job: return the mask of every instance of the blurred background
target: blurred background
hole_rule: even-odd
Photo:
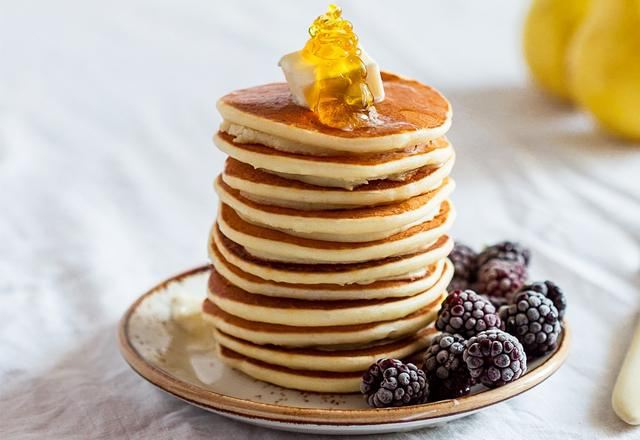
[[[0,376],[8,386],[0,394],[0,414],[29,424],[20,407],[43,410],[51,395],[73,387],[70,377],[81,376],[103,393],[92,410],[92,422],[99,431],[115,419],[127,421],[127,408],[146,413],[179,411],[183,419],[205,431],[211,418],[156,394],[149,408],[140,408],[141,388],[148,391],[119,358],[114,341],[116,319],[140,293],[167,276],[206,261],[206,238],[218,205],[211,185],[225,159],[210,141],[220,122],[214,102],[231,90],[284,79],[276,63],[282,55],[303,47],[311,21],[326,10],[327,1],[109,1],[0,1],[0,339]],[[558,426],[568,435],[588,428],[593,435],[617,434],[622,429],[610,411],[602,410],[626,343],[613,335],[629,332],[638,301],[636,286],[640,264],[640,159],[635,144],[601,132],[590,115],[533,87],[523,53],[523,27],[531,2],[523,0],[499,1],[434,0],[352,1],[339,2],[368,53],[384,68],[438,87],[452,101],[455,119],[449,135],[459,155],[456,169],[458,217],[455,236],[477,247],[506,238],[523,241],[534,250],[533,276],[554,279],[569,291],[570,319],[578,336],[569,365],[546,386],[513,403],[510,410],[526,414],[536,404],[540,417],[559,408],[544,408],[550,392],[572,377]],[[124,406],[114,413],[109,398],[116,396]],[[599,351],[580,342],[601,340]],[[78,410],[71,401],[62,412]]]

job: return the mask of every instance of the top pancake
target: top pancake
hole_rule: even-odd
[[[320,123],[315,113],[308,109],[295,104],[286,83],[273,83],[232,92],[218,100],[218,110],[226,121],[264,133],[296,142],[329,150],[357,153],[389,151],[426,143],[445,134],[451,123],[451,107],[448,101],[436,90],[419,82],[384,72],[382,76],[386,98],[376,106],[382,124],[351,130],[342,130],[326,126]]]

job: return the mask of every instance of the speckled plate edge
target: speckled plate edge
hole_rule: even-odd
[[[452,400],[446,400],[427,404],[396,408],[376,409],[329,409],[288,407],[232,397],[199,387],[176,378],[167,372],[147,362],[134,347],[128,335],[130,318],[143,301],[169,284],[210,270],[207,265],[189,270],[167,279],[149,290],[136,300],[127,310],[120,321],[118,335],[120,349],[123,356],[132,369],[149,382],[168,393],[184,401],[208,410],[237,418],[261,419],[267,422],[277,422],[320,425],[361,425],[406,423],[439,419],[445,420],[455,418],[507,400],[519,395],[538,385],[555,373],[565,361],[568,355],[571,336],[569,326],[565,323],[563,335],[556,351],[514,383],[498,388]]]

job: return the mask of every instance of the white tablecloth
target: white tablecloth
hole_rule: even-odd
[[[154,438],[292,438],[296,435],[264,430],[212,415],[163,394],[128,369],[116,347],[116,323],[123,311],[142,291],[167,276],[205,261],[205,240],[217,206],[211,183],[224,159],[209,141],[219,122],[214,100],[232,89],[280,79],[277,58],[304,45],[308,22],[325,9],[325,1],[84,2],[80,1],[34,2],[25,0],[0,4],[0,389],[0,438]],[[456,200],[459,214],[454,235],[476,246],[506,238],[522,240],[534,250],[533,276],[555,280],[569,293],[569,317],[575,336],[569,361],[558,374],[526,395],[438,429],[388,437],[395,439],[525,438],[530,439],[638,439],[640,433],[618,421],[609,406],[610,392],[637,314],[640,255],[640,155],[637,148],[619,143],[595,131],[587,117],[545,99],[529,86],[520,56],[520,27],[526,4],[522,1],[394,1],[342,1],[365,47],[385,69],[401,72],[439,87],[450,97],[456,114],[450,136],[458,151]]]

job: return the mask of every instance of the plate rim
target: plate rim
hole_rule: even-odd
[[[343,425],[370,425],[432,420],[472,412],[503,402],[519,395],[542,383],[556,372],[564,363],[568,356],[571,339],[571,333],[568,324],[564,322],[562,336],[557,350],[535,368],[513,383],[464,397],[419,405],[377,409],[373,408],[359,409],[334,409],[308,408],[270,404],[229,396],[188,383],[149,363],[134,347],[128,333],[131,317],[142,303],[151,296],[171,284],[211,270],[211,265],[206,264],[179,273],[166,279],[149,289],[134,301],[126,310],[118,324],[118,341],[121,354],[129,366],[139,375],[150,383],[171,395],[196,406],[238,416],[275,422],[334,426]]]

